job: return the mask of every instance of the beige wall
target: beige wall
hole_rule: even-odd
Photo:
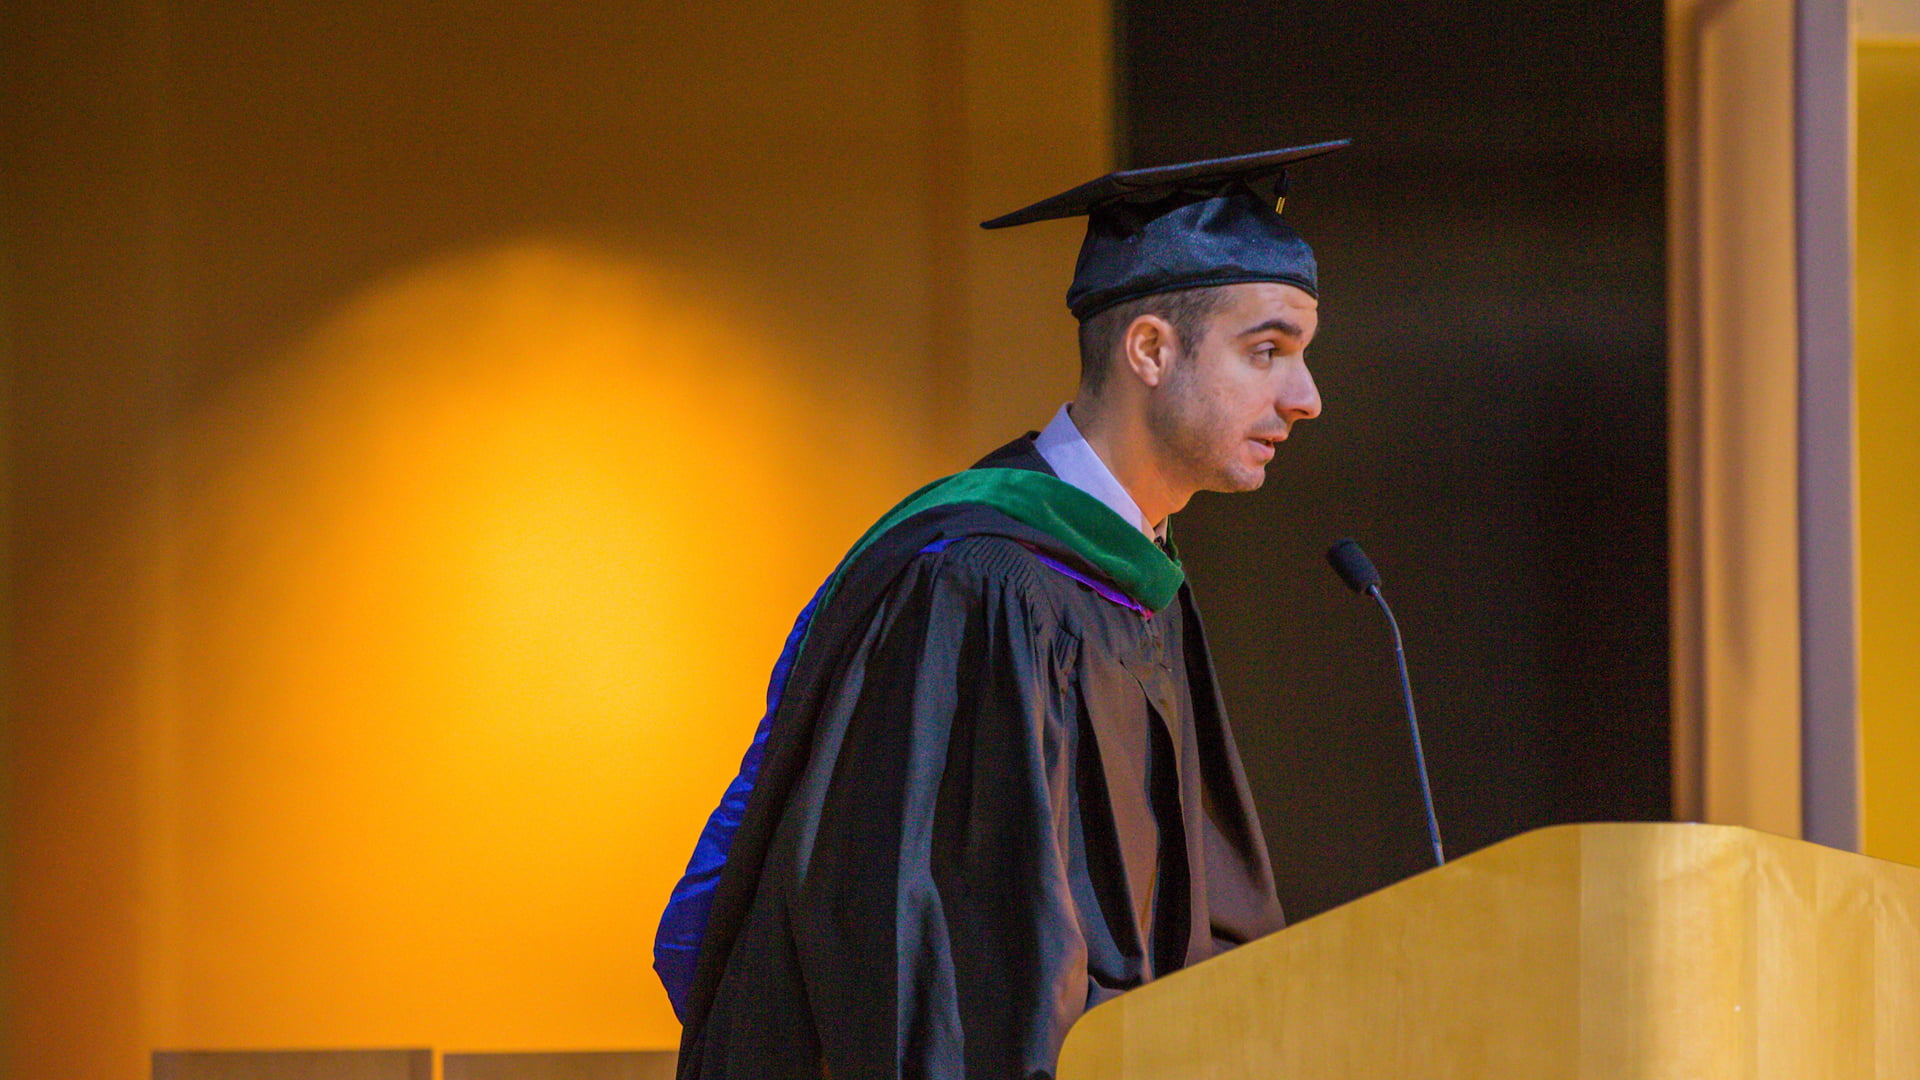
[[[152,1047],[412,1044],[490,1050],[670,1045],[676,1030],[647,963],[658,908],[757,716],[766,672],[789,620],[848,540],[902,491],[1041,421],[1073,384],[1072,326],[1061,300],[1078,233],[1066,223],[981,235],[972,223],[1107,168],[1110,81],[1105,6],[926,0],[919,5],[581,5],[496,9],[375,5],[11,5],[6,22],[8,344],[12,671],[9,683],[10,1075],[134,1078]]]
[[[1793,5],[1787,0],[1668,0],[1668,55],[1670,416],[1675,817],[1748,826],[1787,836],[1800,836],[1800,630],[1796,443],[1798,386],[1793,187]]]
[[[1831,220],[1794,220],[1794,9],[1784,0],[1676,0],[1669,4],[1670,194],[1673,386],[1674,662],[1676,814],[1796,835],[1801,827],[1801,614],[1798,588],[1811,571],[1802,565],[1795,489],[1801,373],[1796,338],[1795,228],[1838,228]],[[1836,719],[1859,727],[1855,759],[1828,763],[1848,770],[1863,851],[1920,865],[1919,734],[1914,712],[1920,597],[1912,554],[1920,539],[1920,467],[1912,435],[1920,410],[1912,361],[1920,260],[1914,147],[1920,144],[1919,6],[1908,0],[1863,0],[1852,7],[1854,47],[1826,77],[1843,81],[1852,95],[1852,386],[1833,385],[1826,392],[1852,395],[1854,444],[1831,460],[1852,460],[1858,476],[1851,528],[1831,550],[1857,543],[1857,585],[1818,583],[1858,626],[1858,653],[1827,651],[1858,669],[1858,709]]]

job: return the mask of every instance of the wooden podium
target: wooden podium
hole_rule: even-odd
[[[1883,1080],[1920,1077],[1920,870],[1739,828],[1683,824],[1559,826],[1528,833],[1425,873],[1122,996],[1088,1012],[1067,1036],[1058,1071],[1061,1080],[1159,1080],[1163,1078],[1477,1078]]]

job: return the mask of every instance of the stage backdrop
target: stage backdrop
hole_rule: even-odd
[[[1388,634],[1375,605],[1345,590],[1320,555],[1338,537],[1358,538],[1380,569],[1404,630],[1441,820],[1452,852],[1463,853],[1529,828],[1562,821],[1662,819],[1669,813],[1665,291],[1661,5],[1645,2],[1610,7],[1510,2],[1345,5],[1127,0],[1120,23],[1125,159],[1140,164],[1343,134],[1354,148],[1301,169],[1286,211],[1320,254],[1323,321],[1309,358],[1325,401],[1323,417],[1299,426],[1256,497],[1201,497],[1176,526],[1223,657],[1224,688],[1248,759],[1289,913],[1307,916],[1431,864]]]

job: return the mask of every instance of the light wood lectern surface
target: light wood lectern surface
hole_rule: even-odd
[[[1060,1061],[1060,1080],[1159,1080],[1163,1078],[1466,1078],[1920,1080],[1920,870],[1739,828],[1682,824],[1560,826],[1528,833],[1412,878],[1115,999],[1087,1013],[1068,1035]]]

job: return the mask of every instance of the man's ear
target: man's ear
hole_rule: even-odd
[[[1170,323],[1159,315],[1143,314],[1135,318],[1124,331],[1121,344],[1124,362],[1135,378],[1148,387],[1158,387],[1179,354],[1178,339]]]

